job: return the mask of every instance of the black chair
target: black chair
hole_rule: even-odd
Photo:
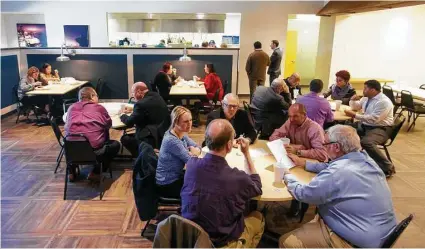
[[[225,96],[227,92],[228,82],[226,79],[222,85],[224,94]]]
[[[402,90],[401,93],[401,99],[402,111],[404,111],[404,110],[408,112],[408,121],[410,124],[410,119],[412,116],[413,121],[411,125],[409,127],[407,131],[411,131],[410,130],[415,124],[417,118],[425,116],[425,106],[423,105],[415,105],[413,98],[413,97],[410,91]]]
[[[418,88],[425,90],[425,84],[423,84]]]
[[[414,217],[411,213],[408,217],[401,221],[391,233],[388,237],[384,242],[381,248],[391,248],[396,242],[400,236],[407,227]]]
[[[250,121],[253,126],[254,128],[255,126],[255,124],[253,116],[252,108],[251,108],[249,103],[245,101],[243,101],[244,110],[247,112],[248,116],[248,117]],[[261,129],[256,129],[257,135],[257,136],[261,133]]]
[[[58,125],[57,124],[56,119],[54,116],[50,116],[49,118],[51,126],[59,144],[61,148],[59,154],[57,158],[57,164],[54,173],[57,173],[57,171],[64,154],[64,137]]]
[[[157,211],[158,213],[163,212],[176,212],[179,214],[181,214],[181,199],[169,198],[163,197],[159,197],[158,202],[158,207]],[[141,235],[143,237],[146,230],[150,223],[151,219],[149,219],[142,230]]]
[[[100,165],[100,174],[104,173],[103,172],[103,163],[97,160],[97,157],[92,148],[87,138],[82,134],[68,134],[64,139],[64,148],[66,159],[66,168],[65,181],[64,196],[64,200],[66,200],[66,196],[68,180],[68,172],[72,165]],[[102,175],[99,183],[100,193],[100,200],[102,200],[104,192],[103,187],[103,177]],[[112,180],[112,171],[110,166],[109,168],[110,176]],[[74,139],[69,140],[67,139],[73,137]]]
[[[382,89],[383,89],[383,93],[390,99],[394,106],[393,113],[393,115],[395,115],[397,114],[397,110],[401,107],[401,102],[395,99],[397,98],[394,97],[394,93],[391,87],[387,85],[384,85]]]
[[[406,119],[402,114],[399,114],[394,122],[393,126],[391,130],[390,138],[384,143],[380,145],[378,145],[379,148],[385,150],[386,155],[389,161],[390,160],[392,163],[392,159],[391,158],[388,150],[387,147],[391,146],[394,141],[400,130],[404,124]]]
[[[63,112],[66,113],[70,106],[75,103],[78,102],[78,99],[67,99],[63,100]]]
[[[26,114],[27,120],[27,121],[31,121],[29,119],[29,115],[31,110],[33,111],[36,118],[37,122],[39,121],[38,115],[37,114],[35,105],[25,105],[21,102],[19,101],[18,92],[18,85],[15,85],[12,90],[15,97],[17,101],[17,118],[15,123],[17,124],[19,122],[19,118],[21,114]]]
[[[104,89],[105,81],[104,81],[100,78],[99,78],[97,83],[96,85],[96,89],[95,89],[99,99],[101,99],[102,94]]]

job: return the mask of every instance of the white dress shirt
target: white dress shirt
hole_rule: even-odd
[[[361,121],[362,124],[370,126],[392,126],[394,117],[393,116],[393,105],[391,101],[387,96],[382,93],[378,93],[375,97],[371,98],[364,97],[357,101],[350,100],[349,104],[352,110],[356,111],[362,109],[364,114],[356,114],[355,118]]]

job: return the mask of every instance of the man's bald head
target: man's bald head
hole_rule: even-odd
[[[234,137],[235,132],[230,122],[224,119],[216,119],[211,122],[210,123],[206,129],[205,138],[206,144],[209,149],[217,152],[223,150],[229,142],[230,141],[232,142],[230,146],[232,146],[233,142],[232,141]]]
[[[304,105],[299,103],[296,103],[290,106],[288,114],[289,114],[289,119],[291,123],[299,126],[303,124],[306,118],[306,110]]]
[[[300,103],[295,103],[290,106],[289,111],[295,112],[306,115],[306,109],[304,105]]]
[[[134,97],[137,101],[143,98],[144,96],[149,90],[147,86],[144,82],[137,82],[133,84],[132,89],[132,93]]]

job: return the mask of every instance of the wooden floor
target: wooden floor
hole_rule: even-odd
[[[63,162],[57,174],[53,174],[59,149],[57,142],[50,127],[38,127],[22,122],[18,124],[14,123],[16,115],[1,120],[1,247],[147,247],[151,247],[151,241],[140,237],[140,230],[144,224],[139,219],[134,203],[132,191],[132,162],[120,161],[112,163],[114,179],[107,182],[108,188],[103,201],[99,201],[97,189],[84,180],[69,185],[68,196],[69,200],[63,202],[62,198],[64,183],[64,164]],[[393,201],[399,221],[411,213],[415,213],[415,218],[397,243],[396,247],[425,247],[425,119],[419,120],[413,131],[406,133],[407,126],[404,127],[390,150],[398,174],[388,181],[392,191]],[[205,126],[193,130],[192,137],[198,142],[202,142]],[[119,140],[121,132],[111,131],[111,137]]]

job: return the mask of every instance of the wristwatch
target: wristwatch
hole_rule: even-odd
[[[296,153],[297,156],[301,156],[301,150],[297,150]]]

